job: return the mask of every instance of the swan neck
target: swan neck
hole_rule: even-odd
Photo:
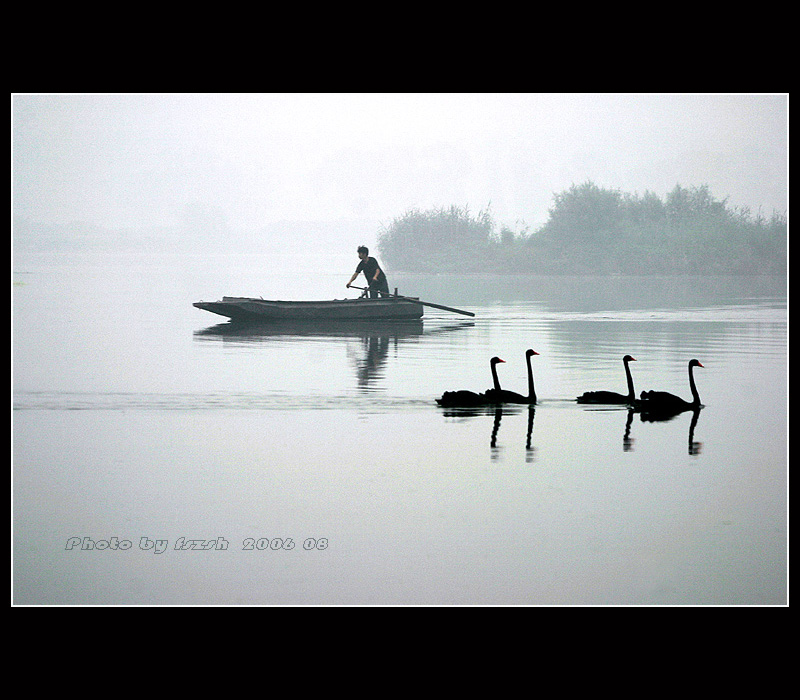
[[[634,386],[630,369],[629,362],[624,362],[624,365],[626,374],[628,393],[628,398],[633,399],[635,395]]]
[[[696,386],[693,373],[694,366],[689,365],[689,380],[690,388],[693,399],[693,404],[698,405],[700,404],[700,398]]]
[[[496,365],[495,363],[491,363],[491,370],[493,381],[494,390],[498,392],[501,391],[500,385],[497,372]]]
[[[534,402],[536,401],[536,394],[535,392],[533,375],[531,363],[531,355],[526,356],[528,379],[528,399]]]

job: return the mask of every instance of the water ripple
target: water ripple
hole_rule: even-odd
[[[199,394],[193,393],[82,392],[26,392],[14,394],[14,411],[41,410],[75,411],[148,411],[259,410],[354,410],[360,412],[378,412],[393,411],[434,405],[432,400],[414,397],[385,397],[376,392],[340,395],[299,395],[280,392],[270,393],[249,393],[223,392]]]

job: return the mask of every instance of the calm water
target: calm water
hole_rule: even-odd
[[[357,261],[353,256],[304,256],[302,271],[296,260],[246,256],[163,256],[159,259],[123,254],[52,256],[17,253],[14,265],[14,595],[23,604],[787,604],[787,298],[783,279],[541,279],[390,276],[390,286],[431,301],[472,310],[474,318],[427,309],[423,324],[370,330],[317,329],[240,330],[190,304],[228,294],[297,299],[355,296],[343,288]],[[649,424],[619,408],[577,406],[573,398],[587,389],[626,390],[621,356],[629,352],[636,389],[664,389],[688,398],[687,362],[696,356],[705,366],[695,372],[704,410]],[[533,362],[539,406],[468,413],[444,411],[433,400],[445,390],[489,388],[489,359],[496,354],[507,361],[498,369],[504,388],[526,391],[525,349],[540,352]]]

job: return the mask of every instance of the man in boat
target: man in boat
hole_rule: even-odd
[[[379,293],[389,295],[389,289],[387,277],[380,267],[378,261],[373,257],[369,257],[369,249],[365,246],[359,246],[357,250],[360,261],[354,273],[346,285],[348,289],[359,274],[363,272],[367,280],[369,289],[370,298],[374,298],[378,297]]]

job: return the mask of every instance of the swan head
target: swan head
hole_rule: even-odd
[[[496,357],[491,358],[490,363],[493,366],[499,363],[505,363],[505,361],[504,360],[500,358],[495,356]]]
[[[699,367],[704,368],[704,366],[696,359],[691,359],[689,363],[689,368],[695,367]]]
[[[532,349],[528,349],[526,352],[526,357],[530,357],[533,355],[537,355],[541,354]]]
[[[626,363],[630,362],[631,361],[635,361],[637,360],[633,357],[629,355],[625,355],[623,358],[623,362]]]

